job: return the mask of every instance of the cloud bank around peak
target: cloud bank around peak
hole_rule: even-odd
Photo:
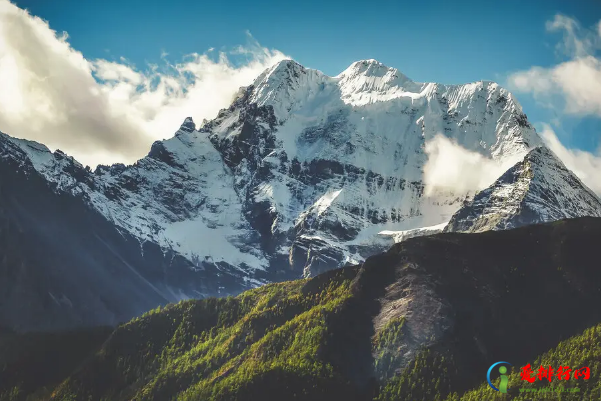
[[[507,158],[501,161],[491,159],[479,153],[464,148],[455,141],[439,133],[425,144],[425,152],[428,158],[424,168],[425,196],[434,195],[438,192],[471,193],[487,188],[507,170],[522,158],[519,154],[514,158]]]
[[[505,172],[522,159],[523,155],[517,155],[513,158],[500,161],[494,160],[464,148],[451,139],[440,134],[425,143],[425,151],[428,158],[424,168],[425,196],[435,196],[438,192],[474,193],[488,187]],[[544,124],[539,134],[548,148],[552,150],[569,169],[587,186],[600,197],[601,195],[601,148],[597,154],[577,149],[569,149],[563,145],[550,125]]]
[[[0,0],[0,102],[0,131],[13,136],[42,142],[52,149],[58,148],[74,156],[83,163],[92,166],[117,162],[130,163],[145,155],[153,141],[171,136],[187,116],[192,116],[196,122],[215,117],[220,109],[228,106],[239,87],[248,85],[265,69],[283,59],[290,58],[278,51],[262,47],[248,34],[248,43],[229,52],[216,53],[211,49],[202,54],[191,54],[179,63],[171,64],[163,53],[163,65],[148,65],[144,70],[138,69],[122,57],[118,62],[105,60],[87,60],[81,53],[70,46],[66,33],[59,34],[51,29],[46,21],[32,15],[6,0]],[[241,54],[245,60],[241,65],[230,61]]]

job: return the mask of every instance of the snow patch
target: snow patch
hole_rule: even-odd
[[[380,235],[386,237],[391,237],[396,244],[410,238],[421,236],[431,235],[442,232],[448,223],[449,222],[438,224],[433,226],[416,228],[408,230],[398,231],[391,231],[385,230],[378,233]]]

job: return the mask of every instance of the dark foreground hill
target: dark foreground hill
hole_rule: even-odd
[[[601,322],[601,275],[597,248],[601,238],[601,219],[582,218],[509,230],[476,234],[445,234],[411,239],[396,245],[389,252],[369,258],[364,264],[331,271],[311,279],[267,285],[230,298],[187,301],[157,309],[118,327],[109,335],[98,332],[84,332],[66,342],[56,342],[52,350],[77,363],[72,372],[48,378],[62,358],[46,358],[50,348],[40,347],[39,354],[1,360],[0,392],[5,391],[5,399],[19,400],[36,391],[29,399],[78,400],[319,400],[439,400],[455,397],[483,383],[488,367],[496,361],[509,361],[517,367],[527,364],[564,341]],[[543,358],[590,363],[593,378],[586,383],[589,393],[596,391],[599,362],[599,327],[563,344]],[[492,398],[494,391],[484,387],[467,394],[465,400]],[[46,377],[44,382],[25,378]]]
[[[589,401],[601,399],[601,382],[598,377],[601,370],[601,323],[586,330],[582,333],[562,342],[556,347],[533,360],[527,361],[536,373],[540,366],[546,367],[550,366],[556,371],[561,366],[575,368],[590,367],[591,376],[587,381],[581,378],[574,380],[572,371],[569,381],[560,381],[555,374],[550,383],[547,379],[537,380],[533,383],[520,380],[519,365],[509,377],[508,392],[512,400],[521,401],[543,401],[550,400],[573,401]],[[456,394],[450,395],[446,401],[500,401],[509,399],[508,395],[493,391],[486,383],[460,396]]]
[[[58,191],[55,184],[49,185],[45,177],[34,169],[31,161],[5,136],[0,135],[0,324],[16,331],[40,331],[63,330],[102,325],[116,325],[155,307],[179,300],[177,288],[194,288],[201,297],[208,287],[223,286],[230,288],[240,288],[230,274],[224,273],[216,280],[218,269],[207,265],[201,272],[185,259],[150,242],[143,242],[115,226],[96,211],[85,206],[85,193],[75,195]],[[57,162],[74,163],[60,152],[53,155]],[[84,169],[77,170],[75,164],[68,164],[75,169],[73,173],[81,179]]]

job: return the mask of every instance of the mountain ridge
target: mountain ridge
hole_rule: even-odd
[[[446,85],[416,82],[374,60],[358,61],[334,78],[291,61],[283,61],[262,73],[250,86],[241,88],[231,105],[197,128],[192,118],[186,118],[173,138],[154,142],[147,156],[130,165],[99,166],[93,171],[60,151],[50,152],[44,145],[0,135],[1,161],[25,175],[40,175],[54,195],[72,197],[79,207],[103,218],[124,240],[113,245],[140,277],[153,276],[152,283],[170,303],[184,298],[230,295],[267,283],[309,277],[344,265],[362,263],[366,258],[389,248],[395,241],[378,233],[408,231],[422,234],[432,231],[419,229],[447,223],[472,193],[441,191],[425,197],[424,166],[427,161],[425,143],[440,133],[488,159],[499,162],[524,155],[543,143],[511,93],[494,83],[485,81],[462,85]],[[143,263],[149,253],[159,260],[149,272]],[[75,230],[87,230],[65,217]]]

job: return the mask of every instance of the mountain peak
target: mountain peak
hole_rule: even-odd
[[[193,117],[186,117],[179,130],[181,131],[188,132],[193,132],[196,128],[196,126],[192,118]]]
[[[444,231],[463,232],[477,232],[515,228],[524,225],[585,216],[601,217],[601,200],[567,168],[551,150],[543,145],[532,149],[524,158],[509,169],[489,187],[476,194],[474,198],[453,215]]]
[[[362,59],[364,60],[359,60],[356,62],[354,63],[365,63],[370,64],[385,65],[377,60],[373,59]]]
[[[350,68],[359,69],[378,68],[387,69],[391,68],[389,67],[375,59],[362,59],[364,60],[359,60],[352,63],[349,67]]]
[[[335,77],[341,90],[343,99],[348,102],[355,104],[364,104],[382,100],[382,95],[388,97],[400,94],[406,92],[417,92],[420,88],[410,79],[396,69],[387,66],[373,59],[356,61],[339,75]]]
[[[285,59],[276,63],[271,69],[274,71],[288,70],[297,69],[304,69],[304,67],[300,64],[294,60],[290,59]]]
[[[301,72],[305,71],[305,67],[304,67],[292,59],[286,59],[280,61],[266,70],[256,78],[253,84],[256,88],[266,84],[270,84],[270,86],[276,85],[280,85],[284,82],[289,81],[292,76],[298,77]]]
[[[259,105],[269,105],[273,106],[277,117],[283,119],[295,104],[305,102],[308,94],[319,89],[324,82],[329,78],[319,71],[306,68],[293,60],[287,59],[279,62],[266,70],[256,78],[253,84],[253,91],[250,97],[250,101]]]
[[[366,71],[370,69],[373,71],[379,69],[387,70],[392,68],[385,65],[377,60],[373,59],[362,59],[364,60],[359,60],[352,63],[347,69],[348,70],[350,69],[362,71]]]
[[[552,162],[559,163],[563,164],[555,153],[545,146],[537,146],[530,150],[524,159],[529,161],[540,160],[547,162]]]
[[[379,78],[388,77],[398,81],[399,82],[404,82],[411,81],[408,77],[401,73],[395,68],[389,67],[374,59],[368,59],[364,60],[360,60],[353,63],[345,70],[336,77],[341,78],[350,78],[360,76],[375,77]]]

